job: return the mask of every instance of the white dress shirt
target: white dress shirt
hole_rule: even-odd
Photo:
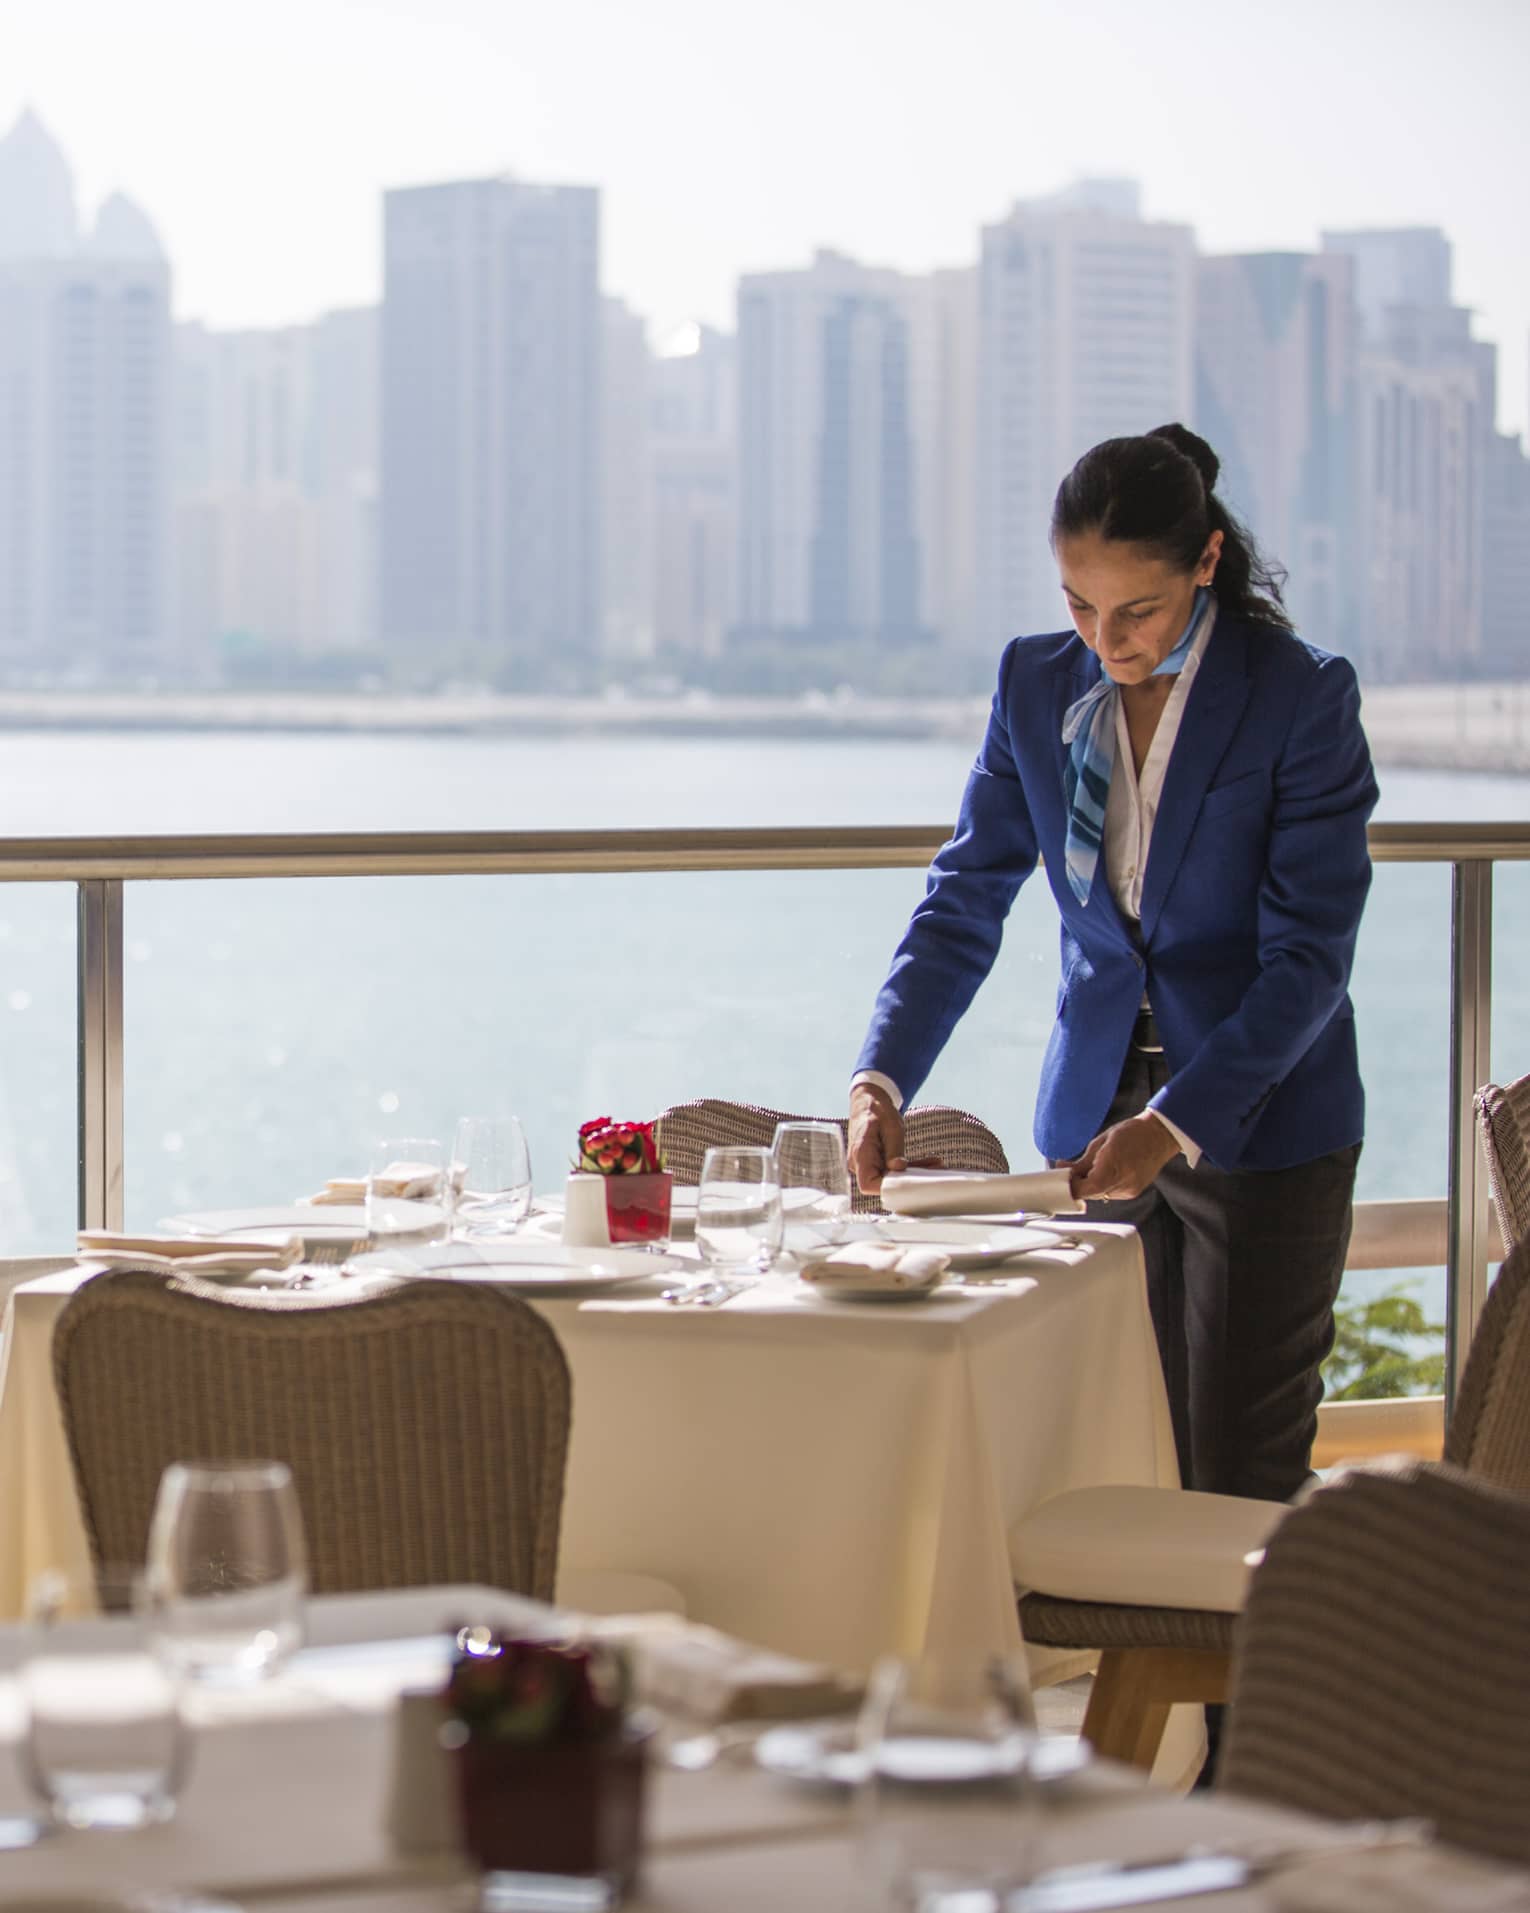
[[[1169,763],[1189,694],[1215,622],[1216,605],[1214,599],[1202,614],[1200,626],[1163,709],[1139,774],[1135,766],[1123,700],[1116,700],[1116,748],[1103,831],[1104,866],[1112,897],[1124,918],[1140,924],[1144,875],[1150,851],[1152,832]],[[903,1098],[898,1086],[881,1071],[864,1070],[852,1077],[852,1086],[866,1081],[882,1089],[901,1110]],[[1201,1148],[1178,1126],[1156,1109],[1153,1113],[1175,1137],[1192,1168],[1200,1160]]]

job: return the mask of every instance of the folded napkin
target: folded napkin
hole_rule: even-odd
[[[979,1174],[941,1170],[911,1170],[884,1178],[880,1194],[885,1207],[894,1213],[914,1216],[1012,1213],[1018,1211],[1049,1214],[1081,1213],[1085,1205],[1070,1194],[1068,1170],[1059,1169],[1011,1174]]]
[[[716,1630],[665,1612],[592,1618],[580,1629],[593,1637],[622,1645],[631,1654],[638,1697],[652,1706],[714,1724],[732,1720],[817,1718],[854,1706],[859,1687],[829,1669],[738,1641]]]
[[[801,1266],[801,1279],[828,1291],[837,1286],[894,1291],[926,1289],[936,1285],[949,1266],[950,1257],[931,1249],[868,1241],[848,1244]]]
[[[101,1230],[80,1230],[77,1235],[77,1258],[110,1269],[146,1269],[154,1272],[184,1274],[215,1279],[236,1277],[287,1268],[300,1259],[304,1245],[297,1235],[274,1243],[229,1238],[213,1242],[203,1239],[148,1235],[133,1235]]]
[[[444,1172],[427,1164],[394,1162],[370,1180],[373,1192],[389,1199],[417,1200],[440,1195]],[[338,1177],[328,1179],[321,1190],[300,1200],[310,1205],[352,1205],[364,1202],[368,1191],[368,1178]]]

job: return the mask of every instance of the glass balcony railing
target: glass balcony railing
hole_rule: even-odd
[[[79,1221],[147,1228],[175,1210],[289,1200],[360,1164],[379,1135],[441,1134],[463,1112],[514,1107],[527,1123],[541,1187],[561,1177],[578,1120],[605,1109],[637,1115],[703,1093],[832,1114],[842,1107],[848,1068],[875,989],[942,830],[903,828],[83,840],[0,844],[3,1066],[0,1112],[0,1244],[8,1254],[58,1250]],[[1494,1246],[1471,1128],[1470,1089],[1522,1073],[1530,1056],[1530,996],[1524,965],[1490,959],[1525,948],[1530,929],[1530,825],[1376,826],[1377,873],[1353,982],[1371,1116],[1358,1193],[1363,1208],[1344,1299],[1354,1309],[1404,1283],[1420,1307],[1419,1357],[1439,1352],[1438,1324],[1447,1323],[1455,1362],[1485,1296]],[[1037,1075],[1053,1012],[1057,970],[1056,913],[1039,883],[1020,894],[997,969],[920,1095],[978,1111],[1025,1162]]]

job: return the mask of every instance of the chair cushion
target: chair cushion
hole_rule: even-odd
[[[1117,1485],[1074,1490],[1052,1498],[1018,1523],[1010,1533],[1011,1564],[1017,1586],[1065,1599],[1236,1613],[1242,1609],[1250,1573],[1268,1536],[1288,1510],[1286,1504],[1163,1488]]]

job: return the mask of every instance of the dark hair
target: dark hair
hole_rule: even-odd
[[[1241,617],[1291,630],[1283,602],[1285,571],[1262,556],[1251,534],[1231,515],[1214,492],[1220,464],[1209,443],[1181,424],[1170,422],[1143,436],[1113,438],[1097,444],[1080,458],[1057,490],[1051,525],[1051,541],[1095,531],[1105,539],[1139,545],[1180,571],[1193,571],[1213,530],[1224,534],[1213,587],[1220,604]]]

